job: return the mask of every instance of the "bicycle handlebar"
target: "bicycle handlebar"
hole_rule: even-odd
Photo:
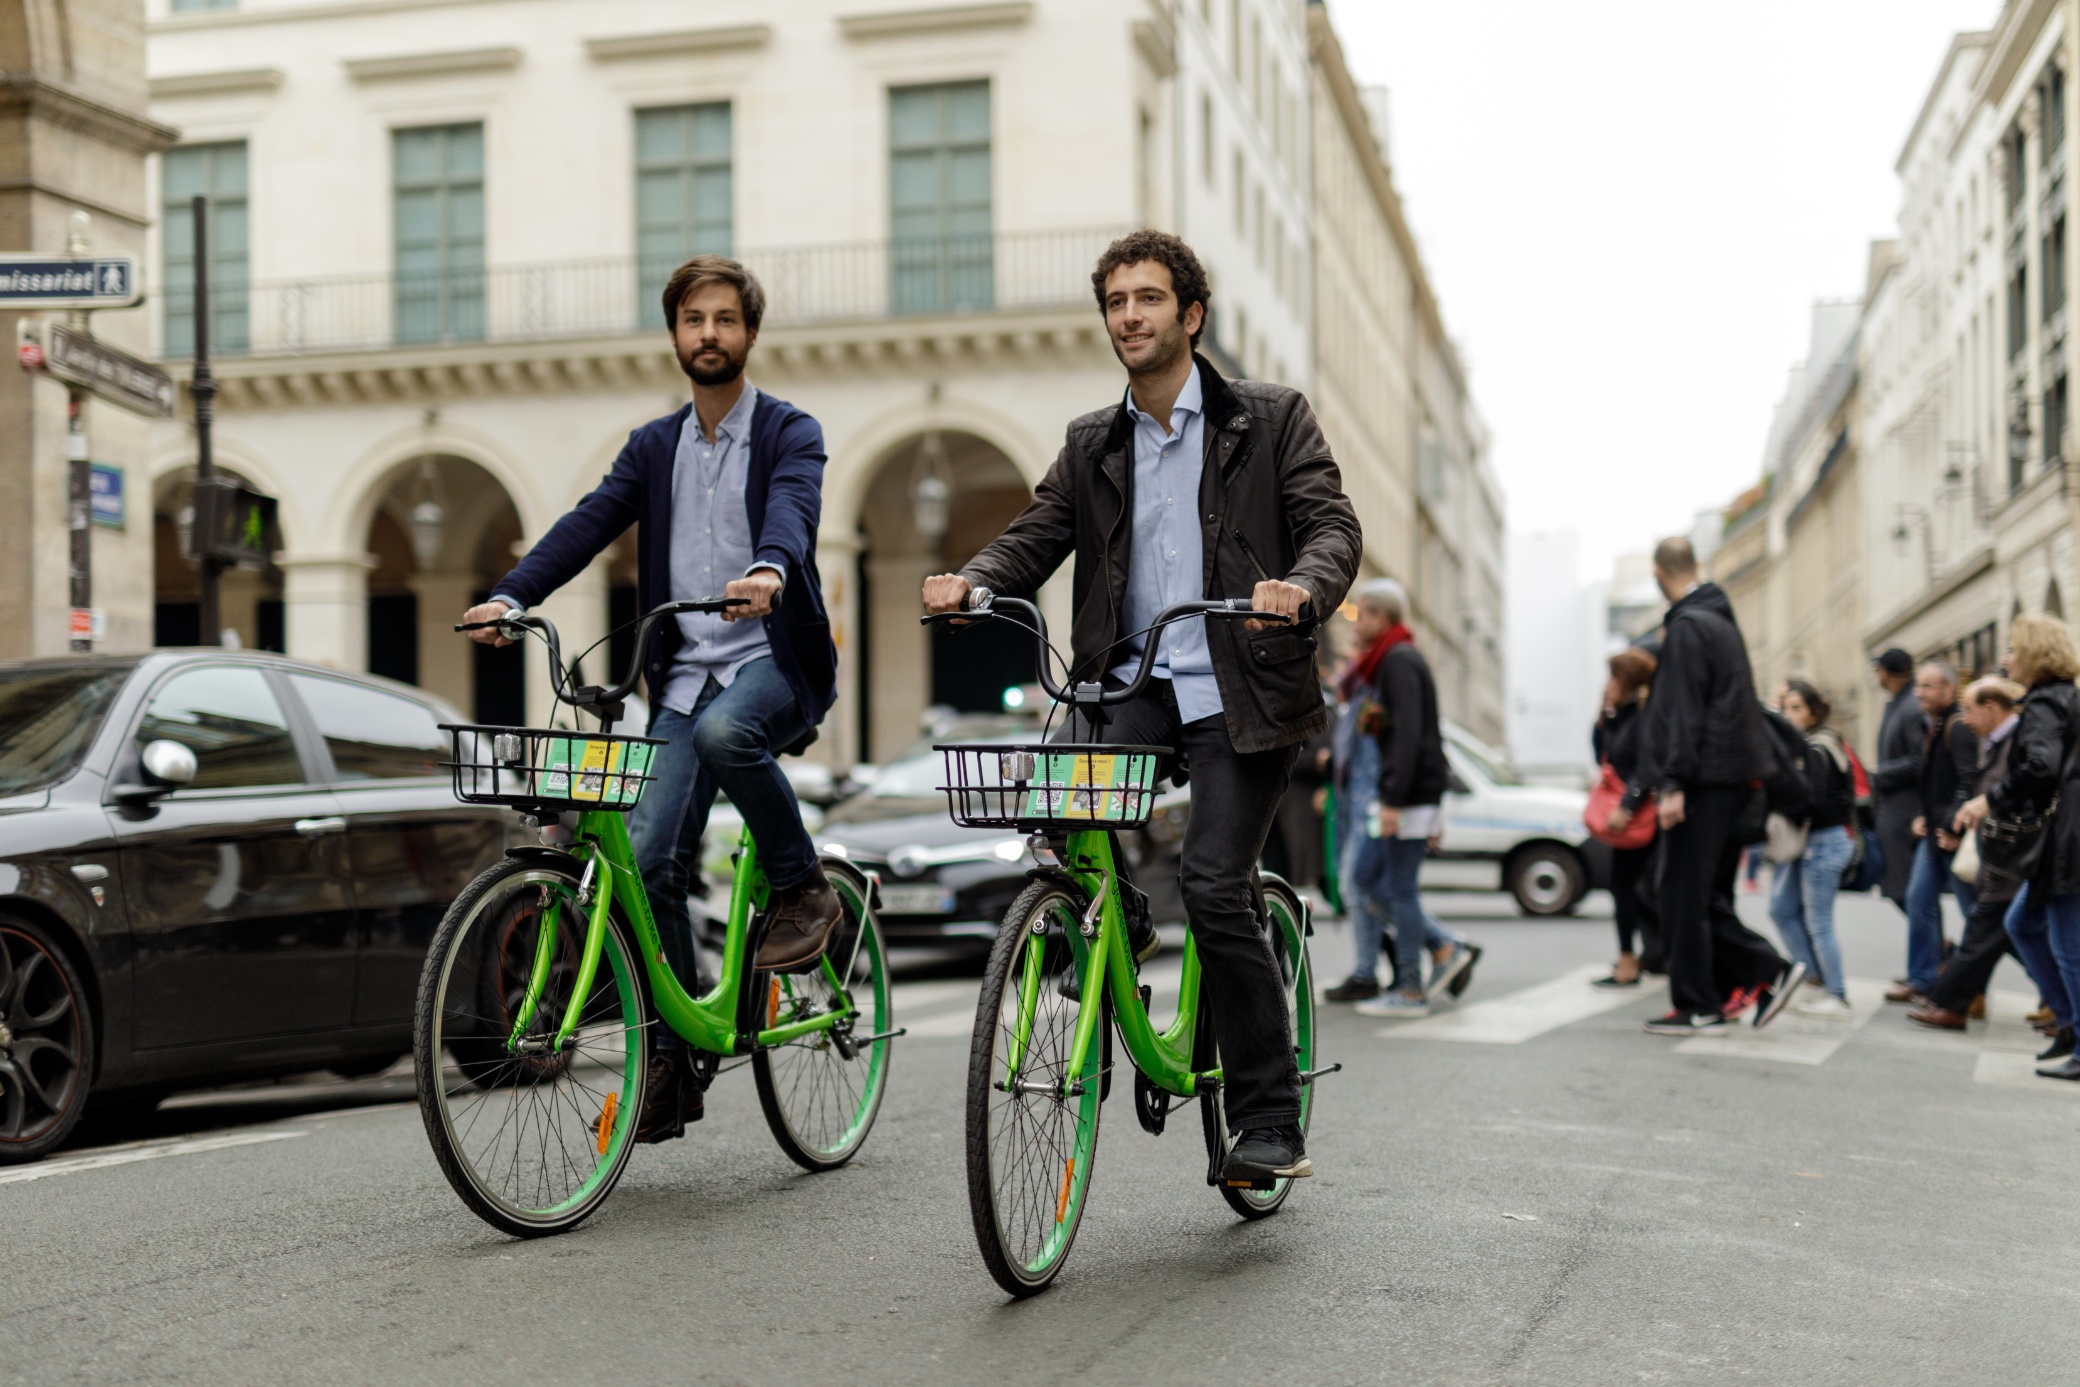
[[[1179,603],[1167,609],[1147,628],[1135,678],[1123,689],[1106,691],[1098,681],[1073,682],[1068,692],[1056,684],[1049,673],[1047,658],[1050,651],[1045,618],[1035,604],[1022,598],[998,596],[985,589],[970,588],[960,611],[928,614],[919,620],[926,625],[1009,616],[995,608],[1008,607],[1029,616],[1039,649],[1038,681],[1052,700],[1078,709],[1118,705],[1142,694],[1152,676],[1157,643],[1155,634],[1173,622],[1199,616],[1229,619],[1255,619],[1286,624],[1298,624],[1301,618],[1250,608],[1249,599],[1235,598]]]
[[[720,613],[728,608],[749,605],[751,599],[738,597],[717,597],[665,603],[644,614],[637,624],[633,644],[635,656],[624,680],[610,688],[591,686],[570,688],[562,658],[558,631],[550,619],[536,615],[506,616],[491,621],[458,623],[453,626],[456,633],[496,628],[514,642],[522,639],[529,628],[542,635],[549,651],[553,695],[573,707],[600,710],[607,705],[619,705],[629,696],[642,672],[642,654],[655,623],[666,617],[686,613]],[[778,593],[773,606],[778,607]]]

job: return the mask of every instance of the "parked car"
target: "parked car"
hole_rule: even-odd
[[[504,810],[456,803],[443,762],[450,748],[435,724],[463,719],[419,689],[254,652],[197,649],[124,656],[82,656],[0,664],[0,1163],[36,1158],[62,1141],[87,1106],[152,1101],[170,1090],[325,1068],[350,1076],[380,1071],[409,1052],[416,987],[424,953],[444,909],[474,875],[499,857],[518,822]]]
[[[1443,729],[1451,780],[1445,803],[1445,829],[1440,850],[1425,861],[1421,882],[1424,889],[1508,890],[1521,912],[1531,917],[1570,914],[1589,890],[1608,883],[1609,850],[1588,835],[1582,817],[1587,800],[1586,791],[1524,784],[1503,753],[1449,722]]]

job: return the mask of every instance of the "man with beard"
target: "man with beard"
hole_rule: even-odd
[[[959,573],[928,577],[922,599],[929,613],[957,612],[973,588],[1029,597],[1072,556],[1072,679],[1119,687],[1137,671],[1144,641],[1156,640],[1155,677],[1140,698],[1112,709],[1105,742],[1165,746],[1190,767],[1193,811],[1182,843],[1180,886],[1204,968],[1204,988],[1223,1061],[1226,1115],[1236,1139],[1221,1174],[1228,1180],[1311,1175],[1299,1125],[1301,1089],[1280,972],[1261,915],[1255,870],[1299,747],[1328,723],[1313,663],[1314,637],[1298,622],[1211,623],[1199,617],[1143,634],[1160,612],[1179,602],[1251,595],[1253,608],[1293,618],[1336,610],[1360,562],[1361,529],[1306,398],[1288,387],[1225,379],[1195,350],[1211,300],[1206,274],[1194,252],[1175,236],[1145,229],[1115,241],[1097,263],[1092,285],[1114,350],[1129,378],[1121,400],[1071,422],[1064,447],[1027,508]],[[1130,941],[1139,957],[1155,943],[1145,925]],[[1070,740],[1093,739],[1079,726]]]
[[[743,376],[766,302],[759,282],[733,259],[704,254],[678,267],[663,290],[663,309],[677,359],[693,384],[693,403],[634,431],[605,479],[542,538],[465,621],[491,621],[539,603],[586,567],[633,524],[638,525],[639,606],[722,595],[747,601],[718,615],[682,614],[657,626],[642,659],[653,713],[648,735],[665,740],[652,766],[653,780],[633,815],[630,833],[668,961],[684,986],[702,992],[687,896],[708,814],[719,789],[741,810],[773,893],[756,968],[797,972],[815,967],[842,913],[774,755],[805,749],[835,698],[835,659],[814,558],[825,454],[820,428],[812,417],[754,388]],[[701,1115],[702,1095],[680,1038],[665,1027],[658,1032],[638,1141],[665,1141]],[[507,644],[495,629],[471,633],[479,642]]]

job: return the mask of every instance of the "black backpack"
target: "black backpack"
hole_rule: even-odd
[[[1807,775],[1808,740],[1802,732],[1777,710],[1764,708],[1763,716],[1772,755],[1771,769],[1763,781],[1768,810],[1795,822],[1806,821],[1813,811],[1812,792]]]

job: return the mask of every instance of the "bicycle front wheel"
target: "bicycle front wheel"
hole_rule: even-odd
[[[1297,893],[1280,878],[1265,877],[1264,898],[1270,921],[1270,937],[1279,966],[1298,1069],[1303,1075],[1315,1067],[1315,1000],[1306,934],[1306,914]],[[1222,1197],[1244,1219],[1261,1219],[1277,1212],[1291,1192],[1294,1181],[1280,1178],[1267,1189],[1235,1188],[1216,1182]],[[1201,1097],[1202,1122],[1212,1170],[1217,1174],[1230,1146],[1222,1090]],[[1214,1067],[1219,1061],[1208,1010],[1202,1005],[1199,1016],[1194,1068],[1202,1070]],[[1301,1087],[1299,1124],[1304,1134],[1310,1118],[1313,1084]]]
[[[886,1087],[893,1016],[884,945],[869,907],[866,880],[827,861],[824,866],[845,910],[827,956],[857,1015],[832,1030],[815,1032],[753,1055],[753,1072],[762,1108],[775,1140],[793,1161],[812,1172],[836,1168],[853,1157],[872,1127]],[[765,1009],[755,1024],[766,1029],[828,1013],[837,1006],[839,996],[821,967],[811,973],[762,975],[754,994]]]
[[[588,917],[576,904],[578,880],[559,866],[507,859],[479,876],[451,906],[434,939],[423,969],[415,1017],[414,1054],[419,1106],[437,1161],[464,1203],[493,1227],[523,1238],[563,1232],[577,1225],[605,1200],[625,1167],[642,1105],[649,1044],[644,986],[626,924],[610,909],[598,972],[585,996],[574,995]],[[546,975],[538,1005],[514,1035],[535,969]],[[554,1039],[573,1009],[578,1023],[560,1050]]]
[[[1098,1136],[1102,1086],[1101,1047],[1094,1043],[1081,1068],[1069,1068],[1080,1003],[1064,993],[1085,953],[1077,931],[1082,903],[1067,887],[1040,880],[1028,886],[1008,910],[994,944],[982,987],[972,1040],[967,1099],[966,1150],[971,1212],[983,1260],[995,1281],[1012,1296],[1032,1296],[1051,1284],[1068,1256],[1084,1209]],[[1084,1004],[1101,1006],[1099,995]]]

